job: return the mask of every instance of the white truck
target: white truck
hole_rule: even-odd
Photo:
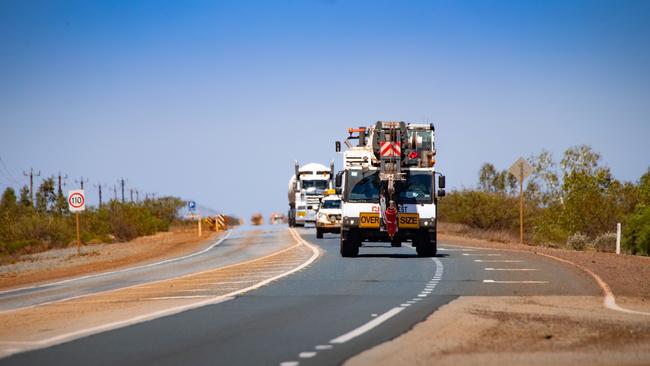
[[[316,220],[316,213],[318,209],[320,201],[324,196],[325,191],[333,187],[334,165],[332,160],[329,170],[325,165],[314,163],[309,163],[300,167],[297,161],[295,163],[295,173],[289,181],[288,188],[288,199],[289,203],[288,218],[289,227],[302,226],[306,224],[315,224]]]
[[[343,170],[337,174],[335,184],[342,197],[342,227],[340,241],[340,254],[345,257],[353,257],[358,255],[359,249],[365,241],[390,242],[392,246],[399,247],[403,242],[410,240],[419,256],[434,256],[437,251],[436,218],[437,214],[437,198],[445,195],[445,177],[440,175],[438,180],[439,192],[435,193],[435,161],[434,128],[432,124],[417,124],[401,122],[385,122],[379,121],[373,126],[348,130],[349,136],[345,142],[348,148],[343,154]],[[336,151],[340,153],[341,145],[337,140]],[[353,146],[349,140],[358,140],[357,146]]]

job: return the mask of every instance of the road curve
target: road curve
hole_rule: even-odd
[[[483,249],[471,249],[440,242],[440,255],[435,258],[419,258],[410,247],[395,248],[380,244],[362,248],[359,258],[341,258],[338,254],[338,237],[328,236],[322,240],[316,239],[313,230],[302,229],[298,232],[309,242],[319,246],[323,253],[320,259],[304,270],[228,301],[80,339],[53,347],[19,354],[0,360],[3,365],[33,365],[54,362],[63,364],[130,365],[153,364],[170,365],[259,364],[294,365],[325,365],[338,364],[366,349],[393,338],[406,331],[440,307],[459,296],[472,295],[490,296],[519,295],[600,295],[600,289],[586,274],[554,261],[532,254]]]
[[[227,240],[218,239],[205,250],[178,258],[166,260],[151,264],[70,279],[56,281],[49,284],[41,284],[34,286],[29,286],[0,292],[0,313],[27,307],[40,305],[77,297],[109,291],[177,277],[228,265],[263,256],[286,247],[292,243],[286,241],[286,235],[279,235],[283,228],[267,226],[260,228],[250,228],[236,229],[224,238]]]

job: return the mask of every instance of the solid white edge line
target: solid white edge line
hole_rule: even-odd
[[[551,283],[548,281],[525,280],[520,281],[514,280],[511,281],[507,280],[499,280],[485,279],[481,282],[486,283],[507,284],[546,284]]]
[[[297,244],[261,257],[241,262],[231,264],[221,267],[209,269],[198,272],[190,273],[176,277],[169,278],[136,284],[117,288],[109,290],[89,293],[35,304],[30,305],[23,307],[4,310],[0,311],[0,314],[4,314],[37,307],[78,299],[100,294],[105,294],[141,286],[147,286],[172,280],[177,280],[219,270],[223,270],[228,268],[258,261],[277,255],[301,245],[299,241]],[[255,277],[253,276],[248,276],[248,278]]]
[[[139,269],[151,267],[182,260],[206,253],[223,242],[228,239],[234,230],[232,231],[228,231],[225,235],[209,246],[200,251],[183,256],[169,259],[149,264],[126,268],[114,271],[105,272],[73,278],[47,283],[11,289],[0,291],[0,295],[4,295],[9,293],[59,285],[76,281],[87,279],[100,277],[114,274],[127,272]]]
[[[581,269],[589,274],[596,282],[602,290],[604,294],[603,305],[607,308],[611,310],[632,314],[650,316],[650,312],[646,312],[633,310],[624,308],[616,304],[616,300],[614,295],[609,285],[596,274],[587,268],[583,266],[573,262],[555,256],[542,253],[535,253],[537,254],[551,258],[566,263],[571,264]]]
[[[373,329],[389,319],[396,315],[410,305],[407,303],[423,300],[417,297],[427,297],[429,293],[421,293],[415,298],[404,303],[400,307],[396,307],[391,309],[379,316],[355,329],[331,340],[330,343],[337,344],[344,343],[365,333]],[[436,265],[434,275],[441,277],[443,272],[443,267],[442,263],[439,259],[434,257],[432,260]]]
[[[242,289],[207,300],[158,311],[126,319],[76,331],[41,340],[25,342],[20,344],[30,345],[30,347],[3,353],[0,357],[6,357],[12,354],[40,348],[48,347],[91,335],[132,325],[159,318],[177,314],[185,311],[228,301],[233,299],[238,295],[251,291],[266,285],[276,280],[294,273],[303,269],[312,263],[320,256],[320,252],[317,247],[305,241],[296,233],[294,229],[290,228],[289,231],[295,240],[312,250],[312,256],[299,266],[291,270],[277,276],[267,279],[256,284]],[[287,250],[286,249],[276,253],[276,254]]]
[[[394,316],[406,308],[400,307],[394,307],[386,312],[370,321],[355,329],[331,340],[330,343],[337,344],[344,343],[361,335],[373,329]]]

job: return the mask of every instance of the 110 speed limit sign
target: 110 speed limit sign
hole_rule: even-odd
[[[85,196],[83,190],[72,190],[68,192],[68,197],[67,199],[70,212],[77,212],[85,210]]]

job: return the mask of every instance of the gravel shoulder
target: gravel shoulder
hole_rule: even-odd
[[[347,361],[345,366],[376,365],[431,365],[435,359],[435,365],[630,365],[646,365],[650,363],[650,319],[608,310],[601,306],[602,299],[598,297],[542,296],[518,297],[461,297],[444,306],[404,335],[366,351]]]
[[[205,231],[199,239],[195,230],[179,229],[138,238],[128,242],[82,246],[80,256],[76,255],[76,247],[49,250],[45,252],[22,256],[18,262],[0,266],[0,290],[4,290],[51,281],[124,268],[139,264],[144,264],[179,256],[199,250],[211,244],[220,234]]]

